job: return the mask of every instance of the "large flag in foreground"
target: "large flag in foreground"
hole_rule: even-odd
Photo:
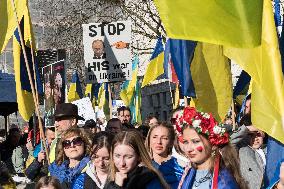
[[[11,0],[0,0],[0,54],[2,53],[6,46],[9,40],[13,35],[15,30],[17,27],[17,22],[14,13],[12,2]],[[27,0],[14,0],[19,22],[21,21],[28,8]]]
[[[82,88],[81,87],[79,77],[77,71],[73,71],[75,72],[73,73],[71,82],[68,94],[68,102],[70,102],[81,99],[82,98],[83,98]]]
[[[133,60],[132,63],[132,79],[130,80],[125,81],[122,86],[121,93],[120,91],[120,96],[126,106],[129,106],[133,99],[135,95],[135,89],[137,81],[138,69],[139,60],[137,55],[136,55]]]
[[[272,7],[272,4],[270,0],[264,0],[262,29],[261,46],[249,49],[225,48],[225,55],[234,60],[252,77],[252,100],[251,104],[252,116],[252,122],[255,126],[264,131],[279,141],[284,142],[284,88],[283,75],[281,65],[281,61],[278,44],[278,40],[274,23]]]
[[[227,45],[237,47],[250,47],[260,45],[262,9],[263,0],[192,0],[154,0],[155,4],[157,8],[168,35],[170,38],[191,40],[223,45]]]
[[[206,112],[210,112],[220,121],[224,119],[226,114],[230,108],[232,100],[232,83],[231,72],[228,58],[223,55],[223,50],[222,46],[212,44],[202,43],[198,43],[194,53],[194,57],[191,64],[191,71],[194,84],[195,87],[196,99],[194,99],[196,108]]]
[[[162,42],[162,37],[158,38],[154,51],[150,59],[150,63],[148,64],[146,72],[142,83],[142,87],[143,87],[149,84],[153,81],[155,80],[164,73],[164,63],[163,65],[164,59],[164,48]]]
[[[17,96],[17,100],[19,112],[25,121],[28,121],[35,109],[34,102],[30,83],[29,81],[28,74],[23,53],[20,42],[20,38],[18,29],[16,29],[14,33],[13,44],[14,69],[15,73],[16,90]],[[34,87],[35,85],[35,79],[37,82],[37,89],[39,94],[41,94],[43,90],[42,85],[40,81],[38,69],[36,62],[33,67],[32,54],[32,50],[30,46],[30,42],[34,42],[32,32],[32,27],[27,6],[20,24],[21,29],[21,33],[24,39],[24,43],[27,55],[28,62],[31,73]],[[35,78],[34,73],[37,73]]]

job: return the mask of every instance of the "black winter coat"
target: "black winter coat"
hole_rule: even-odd
[[[117,185],[114,181],[108,182],[104,188],[105,189],[144,189],[149,188],[149,184],[151,183],[151,186],[158,186],[158,188],[155,187],[154,189],[157,189],[162,188],[158,177],[155,173],[151,171],[147,168],[142,166],[143,167],[138,167],[136,168],[127,175],[127,179],[124,182],[123,186],[121,187]]]

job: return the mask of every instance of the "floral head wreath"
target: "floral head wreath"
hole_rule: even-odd
[[[204,134],[208,139],[212,146],[221,146],[228,143],[229,141],[229,135],[226,131],[222,124],[218,124],[218,123],[214,118],[211,113],[198,112],[195,108],[191,107],[186,107],[184,110],[179,113],[176,117],[174,126],[176,127],[177,132],[181,133],[183,127],[188,126],[195,129],[198,134]]]

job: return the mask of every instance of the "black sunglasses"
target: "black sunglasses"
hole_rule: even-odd
[[[71,147],[73,143],[73,146],[81,146],[84,142],[82,138],[81,137],[77,137],[71,140],[72,141],[68,140],[65,140],[62,142],[63,148],[67,149]]]

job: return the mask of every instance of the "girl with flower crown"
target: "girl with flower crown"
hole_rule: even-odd
[[[196,189],[247,189],[247,186],[244,180],[241,176],[238,157],[236,150],[229,144],[229,136],[225,129],[220,125],[216,121],[211,114],[199,112],[194,108],[186,107],[177,119],[175,125],[177,130],[181,130],[183,139],[185,153],[192,165],[191,169],[186,169],[178,188],[185,189],[191,188]]]

